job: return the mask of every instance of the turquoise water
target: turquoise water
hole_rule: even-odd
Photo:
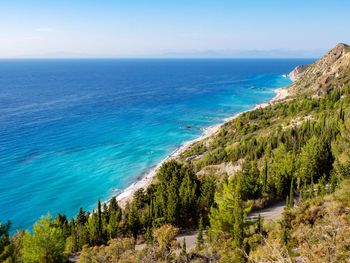
[[[292,70],[295,66],[311,62],[307,60],[250,60],[4,60],[0,61],[0,221],[12,220],[14,229],[27,228],[44,213],[65,213],[70,217],[76,214],[80,206],[89,211],[94,208],[98,197],[104,200],[119,193],[149,170],[185,141],[191,140],[199,136],[204,128],[217,123],[234,114],[251,108],[256,104],[268,101],[275,96],[273,89],[289,84],[290,80],[282,76]]]

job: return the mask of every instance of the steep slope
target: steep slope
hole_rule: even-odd
[[[341,87],[350,82],[350,48],[347,44],[340,43],[319,60],[300,72],[297,70],[292,72],[296,77],[297,79],[289,88],[291,95],[316,95],[320,96],[330,91],[330,89]]]
[[[294,81],[296,81],[301,78],[301,77],[306,69],[307,69],[309,65],[300,65],[296,67],[295,67],[292,72],[289,73],[288,76],[290,78]]]

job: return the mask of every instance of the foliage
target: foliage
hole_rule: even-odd
[[[44,263],[53,262],[65,262],[66,256],[64,253],[65,246],[65,242],[62,229],[54,225],[51,219],[51,215],[45,217],[41,217],[39,221],[34,224],[33,235],[28,231],[25,232],[23,238],[23,247],[22,251],[23,257],[23,261],[28,263],[33,262],[46,262]]]
[[[10,256],[7,254],[9,253],[8,249],[9,251],[10,240],[9,231],[11,227],[11,223],[9,222],[8,222],[4,225],[0,223],[0,261],[3,261]]]

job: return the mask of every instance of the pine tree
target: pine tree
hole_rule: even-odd
[[[139,217],[137,213],[137,212],[134,207],[131,207],[127,217],[128,219],[128,228],[130,232],[133,236],[136,239],[140,229],[140,222]]]
[[[183,241],[181,248],[181,252],[180,255],[184,257],[185,256],[187,255],[186,240],[184,236]]]
[[[108,237],[111,239],[116,237],[117,236],[118,228],[118,224],[120,220],[120,212],[118,211],[113,211],[109,218],[108,226],[107,227]]]
[[[167,197],[166,216],[166,221],[170,223],[177,223],[178,221],[178,213],[179,203],[177,183],[175,178],[174,177],[167,189]]]
[[[146,244],[148,245],[152,245],[153,241],[152,233],[152,229],[149,227],[147,227],[145,235]]]
[[[78,213],[76,223],[81,226],[82,226],[86,223],[87,219],[86,214],[83,209],[84,208],[80,208]]]
[[[231,175],[226,183],[223,183],[221,188],[217,191],[215,195],[215,199],[216,207],[211,207],[209,218],[213,236],[214,237],[218,235],[222,232],[229,234],[231,234],[233,229],[234,221],[234,217],[232,216],[234,213],[234,194],[235,184],[234,186],[235,180]]]
[[[203,233],[204,228],[203,225],[203,219],[201,215],[199,221],[198,226],[197,243],[197,247],[200,248],[201,248],[204,242]]]
[[[257,230],[259,234],[262,234],[262,224],[261,215],[259,212],[257,226]]]
[[[101,203],[99,198],[98,200],[98,205],[97,222],[97,242],[100,243],[103,241],[103,223],[102,216]]]
[[[103,220],[105,220],[107,222],[109,221],[109,217],[110,215],[109,210],[106,203],[103,204],[102,212],[102,216]]]
[[[263,174],[264,178],[263,179],[263,191],[266,192],[267,192],[268,188],[267,186],[268,178],[268,169],[267,160],[265,160]]]
[[[120,207],[119,207],[115,196],[113,197],[112,197],[109,203],[109,211],[111,212],[115,211],[114,212],[120,209]]]
[[[291,207],[291,209],[294,205],[294,178],[292,178],[290,187],[289,202],[289,207]]]
[[[62,230],[61,228],[55,226],[52,222],[50,215],[46,217],[41,217],[41,219],[35,223],[32,234],[28,230],[24,233],[23,240],[22,254],[23,262],[66,262],[68,256],[64,253],[65,245],[65,241]]]
[[[182,222],[180,223],[184,224],[190,219],[194,217],[197,211],[196,203],[197,199],[196,193],[197,189],[196,176],[192,170],[188,168],[185,168],[183,180],[180,186],[179,191],[180,209],[182,217]]]
[[[200,190],[200,194],[199,203],[201,212],[204,214],[204,222],[207,223],[206,221],[207,217],[206,216],[214,202],[214,197],[216,189],[216,184],[215,179],[211,176],[205,176],[202,184]]]
[[[4,253],[5,249],[9,244],[10,246],[10,239],[9,232],[11,225],[12,224],[8,221],[7,223],[3,225],[0,221],[0,260],[1,262],[5,262],[5,260],[7,257],[6,253]]]
[[[243,211],[241,197],[241,185],[240,181],[241,179],[239,178],[236,184],[234,202],[234,212],[233,241],[233,247],[235,250],[235,262],[244,262],[243,247],[244,232],[243,229],[244,228],[243,221],[244,221],[243,216]]]

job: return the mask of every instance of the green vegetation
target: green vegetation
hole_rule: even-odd
[[[248,259],[252,262],[293,262],[297,258],[304,258],[306,262],[347,262],[349,258],[350,222],[348,211],[350,204],[349,192],[350,188],[350,181],[348,179],[340,183],[339,187],[334,194],[330,194],[323,196],[319,194],[312,198],[300,201],[294,209],[287,209],[281,222],[271,226],[269,231],[260,244],[250,254]]]
[[[114,197],[108,205],[98,202],[96,211],[89,213],[80,208],[77,217],[69,220],[63,215],[57,215],[54,220],[49,216],[41,218],[34,226],[33,232],[19,232],[10,238],[8,234],[10,224],[0,225],[0,260],[10,262],[63,262],[68,260],[68,256],[80,252],[79,262],[191,262],[219,261],[224,262],[274,262],[292,262],[301,257],[307,262],[321,262],[326,258],[331,262],[345,262],[350,257],[349,234],[350,148],[350,84],[328,90],[323,96],[297,96],[261,109],[246,112],[223,126],[217,135],[197,143],[177,160],[166,162],[159,170],[153,184],[146,189],[139,189],[131,202],[122,210]],[[247,220],[248,215],[253,209],[262,208],[279,200],[287,200],[283,218],[279,223],[268,224],[260,217],[256,220]],[[189,251],[185,243],[180,247],[175,240],[179,230],[198,228],[197,245],[195,251]],[[213,169],[219,165],[240,167],[239,171],[215,173]]]

